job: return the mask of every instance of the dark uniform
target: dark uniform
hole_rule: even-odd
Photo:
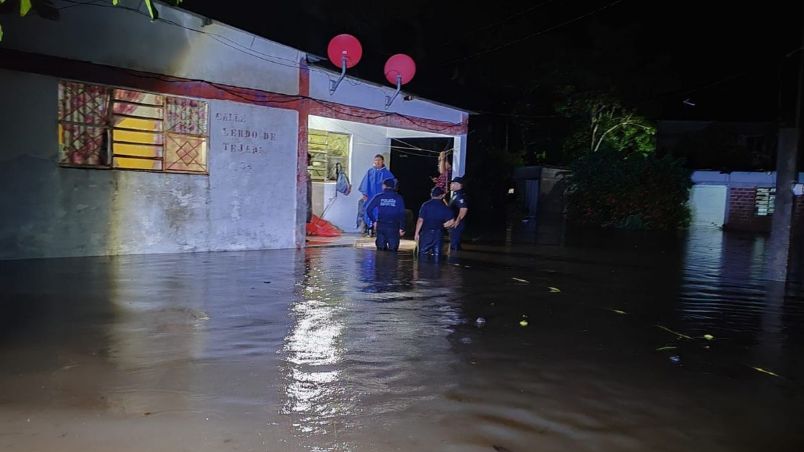
[[[386,250],[397,251],[399,247],[400,239],[399,231],[405,229],[405,208],[403,198],[391,188],[387,187],[393,187],[393,182],[389,184],[384,182],[385,187],[383,192],[376,195],[366,204],[366,214],[375,225],[376,239],[375,243],[378,250]]]
[[[468,208],[469,206],[463,189],[459,190],[460,191],[453,192],[453,196],[449,206],[453,214],[453,218],[457,218],[461,208]],[[465,227],[465,217],[457,227],[450,229],[450,250],[460,250],[461,235]]]
[[[419,254],[423,255],[431,253],[436,257],[440,255],[441,251],[441,243],[443,231],[443,224],[453,218],[452,210],[444,204],[442,199],[432,199],[422,204],[419,213],[419,218],[423,219],[421,228],[419,232]]]

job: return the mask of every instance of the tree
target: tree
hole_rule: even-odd
[[[574,161],[570,167],[567,213],[569,219],[578,223],[598,227],[659,230],[672,230],[686,226],[689,222],[690,212],[687,203],[692,182],[690,177],[691,171],[685,168],[682,160],[668,155],[659,158],[656,154],[642,155],[632,155],[626,159],[622,153],[609,149],[588,153]]]
[[[556,110],[574,122],[575,129],[564,144],[565,155],[570,161],[571,174],[569,179],[568,218],[579,223],[595,226],[639,229],[670,230],[686,226],[691,215],[686,204],[691,185],[690,172],[683,166],[683,160],[668,155],[661,157],[657,155],[655,141],[656,130],[652,123],[608,92],[575,92],[569,87],[564,101]]]
[[[594,153],[604,150],[612,150],[629,155],[633,154],[648,155],[655,151],[655,139],[656,129],[651,122],[631,108],[624,106],[623,103],[608,93],[594,92],[573,93],[573,87],[565,88],[566,92],[563,103],[555,107],[557,111],[575,123],[575,129],[566,140],[564,147],[565,157],[570,161],[589,153]]]

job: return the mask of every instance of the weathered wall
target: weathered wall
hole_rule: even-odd
[[[58,164],[57,108],[58,104],[58,79],[24,73],[0,70],[0,109],[12,113],[0,125],[0,259],[274,248],[295,247],[296,208],[296,157],[298,114],[295,110],[276,109],[223,101],[210,101],[209,175],[194,175],[110,170],[62,168]],[[232,128],[257,131],[258,139],[230,137]],[[235,122],[220,119],[234,117],[229,113],[238,115]]]
[[[160,21],[150,21],[141,0],[122,0],[119,7],[93,4],[82,5],[55,0],[54,4],[61,8],[59,21],[46,20],[32,14],[24,19],[9,14],[3,18],[4,37],[0,47],[130,69],[288,94],[298,94],[298,63],[302,52],[217,22],[205,25],[202,17],[160,3]]]

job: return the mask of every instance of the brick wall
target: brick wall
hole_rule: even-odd
[[[756,215],[756,187],[730,187],[728,197],[728,215],[724,228],[730,230],[748,231],[757,232],[769,232],[771,228],[772,215],[760,216]],[[794,208],[793,213],[794,219],[793,230],[798,233],[804,223],[804,197],[796,197],[794,203]]]
[[[770,231],[771,221],[771,216],[756,216],[755,200],[756,187],[729,187],[728,204],[728,216],[725,227],[726,229],[733,230],[764,232]]]

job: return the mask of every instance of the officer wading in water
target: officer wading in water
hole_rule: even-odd
[[[400,237],[404,235],[405,221],[405,208],[403,199],[395,190],[396,184],[394,179],[390,178],[384,180],[382,184],[384,190],[372,198],[366,206],[366,214],[368,218],[375,226],[376,239],[375,243],[378,250],[384,250],[397,251],[399,247]]]
[[[420,257],[431,255],[436,258],[440,257],[442,240],[443,228],[448,228],[452,226],[454,222],[454,218],[453,211],[444,204],[443,200],[445,193],[441,187],[436,187],[431,190],[431,199],[423,204],[420,209],[415,231],[415,239],[418,245],[418,251]]]

